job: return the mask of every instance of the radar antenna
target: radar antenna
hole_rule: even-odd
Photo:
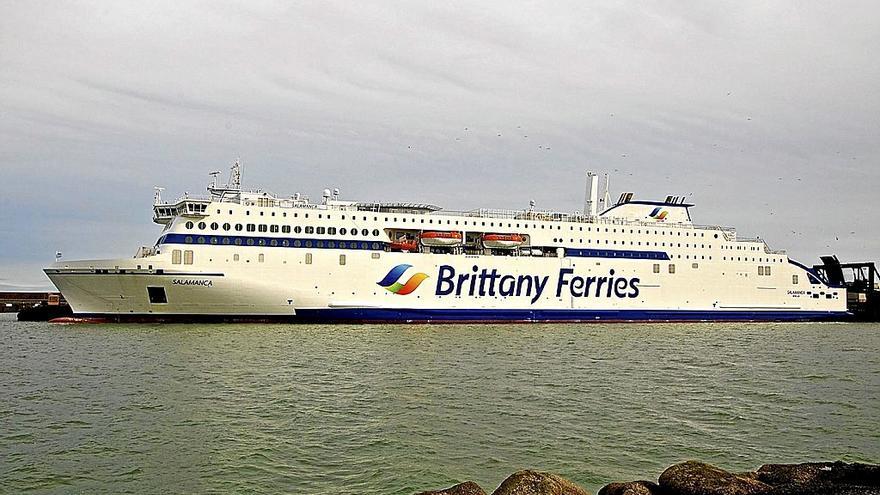
[[[212,177],[211,182],[209,186],[209,190],[218,188],[217,187],[217,179],[218,175],[222,172],[218,171],[213,171],[208,174],[208,175]]]

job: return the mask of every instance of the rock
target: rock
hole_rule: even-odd
[[[773,486],[773,495],[880,495],[880,466],[855,463],[849,464],[841,462],[824,462],[819,463],[785,464],[770,464],[762,466],[756,473],[759,480]]]
[[[769,494],[771,489],[770,485],[751,478],[734,474],[708,464],[696,461],[687,461],[672,466],[664,471],[659,478],[659,485],[663,491],[677,495],[758,495]]]
[[[416,495],[486,495],[485,491],[477,484],[471,481],[467,481],[442,490],[422,492]]]
[[[523,470],[515,473],[505,479],[492,495],[591,495],[587,491],[570,481],[557,475],[529,470]]]
[[[871,465],[858,463],[830,462],[823,462],[819,463],[785,464],[769,464],[761,466],[756,473],[760,481],[772,485],[783,485],[798,484],[803,485],[820,482],[880,487],[880,465]]]
[[[660,486],[650,481],[632,481],[634,482],[616,483],[611,483],[599,490],[598,495],[661,495]]]

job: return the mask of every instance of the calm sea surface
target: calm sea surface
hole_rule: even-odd
[[[795,462],[819,459],[880,462],[880,325],[842,324],[474,325],[448,326],[132,325],[63,326],[15,322],[12,315],[0,315],[0,492],[105,493],[307,493],[407,494],[471,479],[490,491],[508,474],[525,467],[561,473],[594,491],[607,482],[657,476],[668,464],[696,457],[732,469],[751,469],[764,462]]]

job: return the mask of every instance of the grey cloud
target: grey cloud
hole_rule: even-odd
[[[5,3],[0,10],[0,167],[7,176],[0,184],[0,267],[40,265],[62,243],[66,257],[126,255],[158,234],[148,215],[152,185],[167,185],[169,195],[203,190],[207,174],[241,155],[246,165],[245,182],[284,193],[317,191],[332,184],[354,199],[400,199],[435,202],[449,208],[522,207],[534,198],[544,207],[571,211],[581,207],[584,169],[613,171],[614,191],[633,190],[642,198],[693,192],[698,222],[735,225],[744,233],[757,233],[806,262],[827,251],[852,259],[877,257],[880,241],[872,218],[878,209],[880,139],[880,7],[868,2],[717,1],[591,2],[287,2]],[[43,282],[41,274],[17,269],[22,284]]]

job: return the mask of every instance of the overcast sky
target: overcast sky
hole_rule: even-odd
[[[235,157],[243,159],[245,185],[288,195],[298,191],[318,199],[323,187],[340,187],[344,199],[431,202],[453,210],[477,207],[526,208],[531,198],[542,208],[572,211],[583,207],[585,170],[610,171],[613,194],[633,190],[640,199],[661,199],[668,194],[688,194],[695,222],[736,226],[741,235],[759,235],[808,265],[827,252],[852,260],[880,260],[880,159],[880,5],[875,1],[574,1],[546,2],[486,1],[142,2],[0,2],[0,287],[50,288],[40,270],[61,249],[66,259],[131,256],[140,245],[153,245],[161,228],[151,222],[152,186],[167,187],[166,197],[204,192],[210,170],[226,170]]]

